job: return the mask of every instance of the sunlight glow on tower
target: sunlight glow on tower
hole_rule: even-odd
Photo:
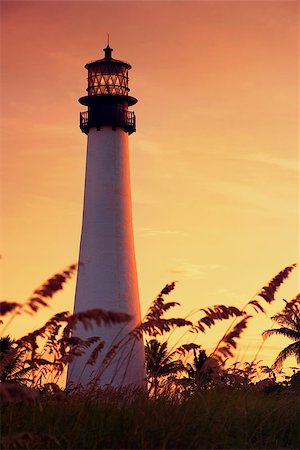
[[[96,376],[100,385],[110,384],[117,387],[127,385],[142,386],[145,378],[143,341],[139,340],[131,340],[127,345],[121,345],[116,355],[104,372],[102,362],[104,356],[116,343],[125,338],[129,331],[140,322],[140,308],[132,223],[132,215],[128,135],[136,131],[135,114],[127,109],[138,101],[133,97],[129,96],[128,73],[131,67],[128,63],[112,58],[112,49],[108,44],[104,51],[104,58],[89,63],[84,66],[88,71],[88,80],[87,95],[79,99],[80,103],[88,107],[88,111],[80,113],[80,128],[88,137],[83,217],[78,274],[77,281],[74,313],[96,308],[117,312],[124,312],[130,314],[132,318],[131,322],[110,327],[101,325],[88,331],[80,324],[72,334],[84,339],[90,336],[100,336],[106,344],[95,366],[86,365],[93,348],[89,349],[85,355],[76,358],[68,367],[68,383],[87,385]]]

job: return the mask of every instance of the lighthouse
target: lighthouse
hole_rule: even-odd
[[[141,320],[132,220],[132,207],[130,181],[129,142],[128,136],[136,131],[135,113],[127,108],[137,103],[137,99],[129,95],[128,73],[131,68],[129,63],[112,58],[112,48],[107,44],[103,58],[88,63],[84,66],[88,71],[87,94],[78,101],[88,109],[80,114],[80,130],[87,135],[87,151],[83,214],[79,261],[74,309],[74,313],[100,308],[109,311],[127,313],[131,318],[129,322],[111,326],[106,325],[94,326],[92,330],[86,330],[80,323],[73,332],[73,336],[85,339],[90,336],[99,336],[104,343],[104,347],[94,366],[86,364],[94,347],[89,348],[84,355],[76,357],[68,366],[67,384],[87,386],[91,382],[97,382],[99,386],[110,385],[115,387],[130,386],[142,386],[145,382],[144,349],[142,340],[128,338],[128,334]],[[107,363],[106,354],[114,354]]]

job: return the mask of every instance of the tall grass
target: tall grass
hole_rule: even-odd
[[[299,424],[300,410],[299,391],[285,391],[273,394],[256,391],[247,391],[225,388],[204,391],[201,395],[190,396],[185,402],[173,402],[165,396],[154,401],[141,394],[131,398],[118,391],[97,392],[93,397],[77,395],[58,400],[53,396],[33,404],[8,405],[2,412],[2,449],[21,448],[36,449],[40,448],[75,449],[202,449],[232,448],[243,449],[299,448],[300,440],[300,431]]]
[[[2,403],[0,447],[4,449],[16,448],[21,449],[51,448],[57,449],[139,448],[143,449],[190,448],[300,448],[300,429],[297,422],[300,416],[299,371],[282,383],[276,382],[276,367],[270,368],[258,362],[228,364],[228,360],[233,356],[243,332],[248,326],[253,314],[265,312],[265,306],[274,301],[276,292],[296,266],[292,264],[280,272],[241,308],[231,305],[215,305],[197,310],[198,318],[193,321],[188,317],[166,317],[178,303],[166,300],[175,287],[175,283],[167,284],[154,301],[142,322],[124,338],[102,355],[104,346],[100,336],[91,336],[83,341],[72,333],[79,322],[92,332],[94,325],[121,323],[130,320],[128,315],[96,309],[76,314],[65,312],[54,315],[40,328],[14,341],[4,338],[1,343],[7,347],[0,353],[0,393]],[[61,389],[57,383],[67,363],[88,349],[91,354],[87,364],[97,365],[99,354],[107,366],[125,344],[145,336],[147,342],[146,353],[149,392],[127,389],[100,388],[98,381],[85,388]],[[2,318],[7,319],[3,329],[6,333],[13,319],[20,313],[34,314],[42,307],[47,307],[51,298],[75,272],[77,266],[73,265],[44,282],[25,303],[4,301],[0,303]],[[168,340],[174,329],[181,328],[195,335],[202,333],[214,326],[216,322],[230,320],[229,326],[210,355],[196,343],[183,343],[169,349]],[[299,306],[300,300],[298,295],[284,306],[283,314],[287,316]]]

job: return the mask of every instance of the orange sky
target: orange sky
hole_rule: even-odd
[[[143,2],[2,2],[2,158],[2,261],[4,284],[2,298],[23,301],[42,280],[78,259],[84,180],[86,137],[79,129],[79,112],[82,108],[77,100],[86,90],[85,62],[101,57],[108,31],[114,57],[130,62],[133,67],[130,73],[131,94],[140,100],[133,108],[137,117],[137,133],[130,136],[134,227],[142,309],[143,313],[162,286],[175,279],[179,281],[174,295],[183,305],[177,314],[184,314],[193,309],[220,303],[242,306],[260,287],[285,266],[297,261],[299,252],[298,159],[298,1]],[[268,319],[255,320],[245,335],[240,355],[251,359],[260,340],[260,332],[271,325]],[[294,272],[278,296],[278,301],[268,312],[278,311],[284,305],[279,299],[292,297],[299,291],[298,272]],[[75,285],[75,280],[53,302],[53,312],[72,308]],[[271,338],[266,344],[261,355],[270,363],[284,342]],[[200,340],[206,348],[212,347],[220,332],[218,327]],[[22,319],[10,331],[16,334],[29,330],[34,322]],[[43,322],[50,313],[45,310],[39,317]]]

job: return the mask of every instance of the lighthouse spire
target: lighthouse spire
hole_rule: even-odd
[[[103,49],[105,53],[105,60],[110,60],[112,59],[111,54],[113,50],[108,44],[107,47]]]
[[[111,54],[113,50],[114,49],[110,48],[109,39],[109,32],[107,35],[107,47],[103,49],[105,53],[105,58],[106,60],[110,60],[111,58]]]

